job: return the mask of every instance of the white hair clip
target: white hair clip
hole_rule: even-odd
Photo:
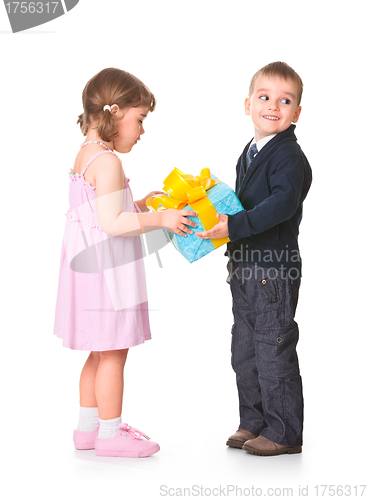
[[[110,105],[105,105],[103,109],[103,111],[109,110],[111,113],[111,109]]]

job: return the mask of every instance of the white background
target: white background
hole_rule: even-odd
[[[309,498],[316,497],[315,484],[356,485],[367,483],[366,470],[367,385],[366,260],[366,68],[366,3],[329,1],[146,1],[82,0],[65,16],[27,32],[12,35],[4,7],[0,7],[1,96],[2,356],[1,368],[2,396],[1,455],[6,459],[5,482],[12,487],[6,498],[25,498],[34,493],[39,498],[163,498],[161,485],[176,489],[202,485],[206,496],[216,497],[216,487],[263,488],[291,487],[296,497],[300,487],[309,486]],[[305,395],[305,429],[302,455],[259,458],[225,446],[226,440],[238,427],[238,405],[234,374],[230,365],[231,297],[226,278],[226,260],[222,248],[191,265],[169,245],[159,252],[164,268],[160,269],[154,255],[145,259],[153,340],[129,351],[122,419],[145,432],[161,445],[161,452],[147,459],[98,459],[92,451],[76,452],[71,438],[78,419],[78,379],[87,354],[62,348],[61,342],[52,335],[62,237],[68,203],[68,172],[83,138],[76,124],[84,84],[103,67],[120,67],[138,76],[155,93],[158,108],[145,122],[146,134],[130,154],[122,157],[136,199],[161,186],[164,178],[174,166],[193,175],[205,166],[230,186],[234,186],[236,160],[253,134],[250,118],[245,116],[243,105],[251,76],[263,65],[276,60],[287,61],[302,77],[305,87],[296,135],[313,168],[313,185],[305,203],[300,242],[303,259],[303,275],[297,318],[300,328],[299,355]]]

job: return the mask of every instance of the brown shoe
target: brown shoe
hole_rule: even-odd
[[[241,448],[246,451],[255,455],[264,456],[270,456],[284,454],[292,454],[301,453],[303,447],[299,446],[295,447],[290,447],[283,445],[278,444],[268,439],[263,436],[258,436],[257,438],[246,441]]]
[[[226,444],[228,446],[241,449],[243,445],[247,440],[251,440],[257,437],[257,436],[253,434],[249,431],[242,429],[238,429],[235,434],[229,437],[229,438]]]

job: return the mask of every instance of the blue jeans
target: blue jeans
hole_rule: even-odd
[[[298,446],[302,444],[303,415],[303,406],[302,383],[300,375],[296,347],[299,335],[298,326],[294,319],[298,298],[300,278],[294,279],[274,268],[268,269],[244,262],[236,262],[231,258],[228,265],[230,286],[232,290],[234,323],[232,329],[231,362],[235,372],[239,398],[240,420],[239,427],[257,435],[261,435],[279,444],[290,446]]]

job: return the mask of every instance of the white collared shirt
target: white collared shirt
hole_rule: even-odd
[[[257,148],[257,152],[258,153],[254,154],[254,159],[255,158],[261,149],[277,134],[273,134],[260,139],[258,142],[253,139],[249,147],[248,152],[249,152],[250,147],[254,144],[256,144]],[[241,174],[241,177],[244,177],[245,173],[248,168],[249,164],[249,157],[247,152],[247,154],[244,169]]]
[[[251,142],[250,147],[254,144],[256,144],[258,152],[258,153],[254,155],[254,157],[258,154],[263,147],[274,137],[278,134],[273,134],[263,138],[258,141],[255,141],[253,138],[252,144]]]

